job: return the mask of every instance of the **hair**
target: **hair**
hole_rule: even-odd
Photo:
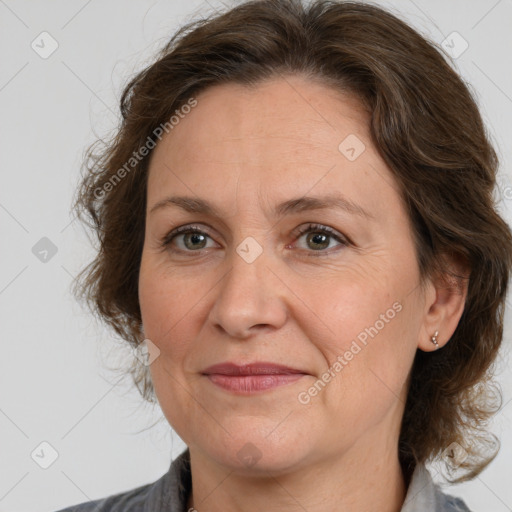
[[[122,118],[116,134],[98,150],[99,140],[88,149],[74,207],[79,217],[93,228],[98,244],[97,257],[78,275],[73,292],[134,348],[142,341],[141,314],[138,298],[138,277],[144,238],[148,166],[152,150],[142,153],[169,122],[170,117],[199,93],[210,86],[229,82],[254,87],[265,80],[298,74],[354,96],[368,111],[372,142],[394,175],[410,219],[422,283],[436,275],[467,289],[464,311],[452,337],[441,350],[429,352],[418,350],[413,362],[399,440],[399,458],[406,475],[410,475],[416,464],[438,459],[452,442],[460,444],[469,454],[458,470],[464,474],[452,482],[472,479],[496,456],[500,443],[486,428],[489,419],[500,409],[501,394],[491,375],[502,339],[506,293],[512,262],[512,232],[497,212],[494,198],[498,161],[473,96],[438,47],[393,14],[374,5],[346,1],[320,0],[306,6],[299,0],[258,0],[245,2],[229,10],[183,25],[157,55],[155,61],[132,78],[124,89],[120,103]],[[136,362],[127,370],[145,400],[155,397],[148,368]],[[462,259],[469,269],[468,275],[459,275],[448,268],[446,256]]]

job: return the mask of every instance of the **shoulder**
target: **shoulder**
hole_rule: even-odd
[[[150,491],[155,484],[148,484],[125,492],[118,493],[105,498],[81,503],[58,511],[56,512],[93,512],[143,512],[145,502]]]
[[[156,481],[124,492],[114,494],[104,498],[81,503],[55,512],[156,512],[160,510],[165,510],[171,512],[181,512],[186,506],[187,498],[191,488],[189,451],[187,449],[172,462],[167,473]]]

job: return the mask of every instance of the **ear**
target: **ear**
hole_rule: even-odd
[[[446,345],[455,331],[463,312],[467,295],[470,271],[470,266],[462,255],[444,254],[441,256],[446,271],[443,275],[439,275],[429,281],[425,289],[425,316],[420,331],[418,343],[418,348],[424,351],[433,351]],[[438,346],[431,340],[438,330],[436,338]]]

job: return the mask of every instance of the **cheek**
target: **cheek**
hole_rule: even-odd
[[[317,308],[314,312],[310,312],[301,327],[323,355],[326,372],[319,376],[326,386],[319,384],[321,401],[332,410],[339,410],[343,416],[350,410],[348,417],[358,418],[360,414],[380,416],[401,395],[415,354],[418,329],[414,299],[414,294],[408,294],[407,279],[390,279],[380,276],[364,279],[344,277],[343,282],[331,282],[327,292],[322,293],[311,287],[309,296]],[[315,324],[318,328],[315,332],[312,328]]]
[[[194,307],[198,300],[193,291],[193,287],[184,286],[175,276],[171,276],[156,265],[149,265],[149,259],[142,260],[139,278],[139,297],[142,319],[146,338],[150,339],[158,348],[160,352],[149,368],[156,396],[163,412],[172,428],[188,442],[187,431],[188,417],[195,415],[187,386],[187,376],[185,375],[186,359],[190,352],[192,341],[195,335],[194,327],[192,323]]]
[[[146,338],[150,339],[159,348],[162,355],[173,355],[168,359],[175,362],[183,357],[186,346],[186,337],[193,334],[190,324],[193,314],[194,306],[197,302],[197,297],[193,285],[187,286],[174,276],[167,273],[143,257],[139,278],[139,299],[143,324]]]
[[[399,292],[392,291],[396,284],[379,279],[380,276],[363,275],[348,271],[337,276],[333,275],[319,286],[319,279],[309,282],[303,281],[300,287],[294,287],[294,292],[307,300],[308,307],[303,311],[307,314],[294,317],[301,322],[300,327],[325,355],[326,363],[342,355],[357,343],[361,349],[353,348],[353,353],[360,353],[371,341],[384,338],[391,329],[391,324],[396,324],[399,320],[401,305],[396,301],[400,296]]]

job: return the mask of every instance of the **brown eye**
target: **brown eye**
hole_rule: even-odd
[[[304,235],[306,235],[305,240],[306,245],[305,249],[315,252],[328,252],[324,250],[330,247],[331,241],[338,241],[338,245],[347,246],[348,244],[347,240],[332,229],[325,226],[314,224],[310,224],[299,232],[298,240]]]

